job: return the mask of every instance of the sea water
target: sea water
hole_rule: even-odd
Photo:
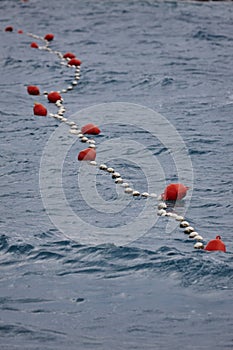
[[[174,349],[233,349],[232,288],[233,259],[232,218],[232,118],[233,96],[232,82],[233,68],[233,10],[231,2],[139,1],[31,1],[26,2],[14,1],[0,1],[1,28],[1,162],[0,263],[1,273],[0,296],[0,342],[2,350],[25,349]],[[62,185],[68,206],[82,224],[78,225],[63,211],[64,207],[54,194],[54,205],[49,215],[41,194],[41,161],[54,132],[61,130],[60,139],[63,146],[68,144],[68,129],[59,129],[60,123],[50,118],[34,117],[32,110],[34,101],[46,103],[42,96],[30,97],[26,92],[27,85],[37,85],[42,90],[60,90],[70,83],[73,72],[65,68],[53,54],[30,48],[31,39],[17,34],[17,28],[40,35],[54,32],[55,38],[50,47],[61,52],[74,51],[82,61],[80,82],[77,87],[64,96],[68,117],[76,115],[90,122],[99,120],[102,133],[96,140],[102,147],[97,155],[119,171],[138,191],[148,191],[148,180],[154,192],[159,192],[165,184],[179,180],[178,166],[173,155],[183,153],[192,162],[180,171],[191,187],[187,199],[177,209],[207,241],[220,234],[227,248],[227,253],[198,251],[193,248],[194,242],[166,218],[156,218],[157,199],[143,199],[125,195],[105,172],[94,174],[96,182],[81,182],[83,173],[88,178],[88,169],[77,162],[77,153],[85,147],[78,142],[72,143],[63,160]],[[174,152],[154,134],[162,127],[156,118],[144,127],[151,110],[157,112],[181,140]],[[121,244],[116,244],[124,225],[128,225],[125,241]],[[115,234],[112,239],[102,239],[101,231]],[[53,160],[59,159],[61,149],[54,147]],[[14,33],[5,33],[4,28],[10,24],[14,27]],[[118,154],[119,145],[124,145],[124,157]],[[133,225],[145,207],[145,215]],[[135,118],[130,114],[137,104]],[[135,122],[141,117],[141,127]],[[63,229],[56,225],[58,218]],[[86,223],[90,224],[91,230],[86,229]]]

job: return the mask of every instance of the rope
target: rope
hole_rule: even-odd
[[[49,46],[55,36],[52,34],[48,34],[44,37],[36,35],[32,33],[26,33],[27,36],[36,40],[41,41],[44,45],[40,46],[35,42],[31,42],[31,47],[48,52],[57,56],[61,64],[62,65],[70,69],[74,69],[74,76],[70,84],[65,88],[60,91],[48,93],[50,92],[44,90],[43,95],[51,102],[54,102],[57,108],[57,113],[48,113],[48,116],[57,120],[62,123],[65,123],[69,128],[69,133],[78,139],[82,143],[86,144],[87,148],[79,153],[78,158],[80,160],[86,160],[89,165],[97,167],[102,171],[110,175],[117,186],[122,186],[126,195],[130,195],[134,197],[149,198],[149,197],[156,198],[158,202],[157,205],[157,215],[161,217],[167,217],[180,222],[179,226],[187,237],[195,242],[194,247],[196,249],[204,249],[204,238],[199,234],[196,231],[183,216],[177,214],[170,209],[165,200],[164,202],[161,196],[158,196],[154,193],[141,192],[136,189],[132,188],[126,180],[122,178],[121,174],[113,168],[108,166],[107,164],[98,164],[95,159],[96,155],[96,142],[93,137],[90,137],[86,134],[90,133],[90,128],[97,128],[96,135],[100,132],[97,126],[90,124],[82,128],[75,122],[64,116],[66,112],[64,98],[59,94],[65,94],[74,89],[78,85],[80,78],[80,71],[81,61],[75,58],[75,54],[69,53],[64,54],[61,52],[53,49]],[[13,32],[13,27],[10,26],[5,28],[5,31]],[[52,101],[51,95],[52,93],[57,94]],[[18,33],[23,34],[23,30],[19,30]]]

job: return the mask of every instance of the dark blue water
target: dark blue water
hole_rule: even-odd
[[[1,145],[0,280],[0,349],[165,349],[233,349],[232,326],[233,255],[232,222],[232,130],[233,90],[232,86],[233,64],[233,9],[231,3],[199,3],[147,1],[31,1],[24,3],[17,1],[0,1],[1,35],[1,96],[1,126],[0,137]],[[58,200],[54,215],[62,219],[66,229],[62,231],[54,225],[44,207],[41,195],[39,177],[42,154],[50,137],[60,124],[51,118],[37,118],[33,116],[32,107],[35,100],[44,101],[42,97],[34,98],[26,94],[26,85],[33,84],[40,86],[41,90],[59,90],[71,83],[72,72],[61,65],[55,56],[43,51],[29,49],[31,39],[17,34],[17,28],[40,35],[50,32],[56,34],[52,46],[55,50],[76,52],[83,62],[79,86],[64,96],[68,115],[79,112],[86,118],[89,108],[101,103],[122,102],[141,105],[159,112],[179,133],[191,157],[193,176],[189,183],[193,193],[184,204],[186,218],[207,241],[220,234],[227,247],[227,253],[195,251],[192,243],[179,228],[167,231],[167,219],[161,218],[140,237],[122,246],[107,241],[98,245],[84,243],[70,235],[73,224],[64,214]],[[106,119],[99,142],[105,142],[124,136],[123,140],[136,140],[152,153],[164,170],[164,179],[158,179],[149,162],[142,168],[124,158],[109,159],[109,164],[114,166],[141,191],[147,191],[147,179],[156,178],[154,192],[165,184],[177,180],[176,168],[171,159],[169,150],[150,134],[135,126],[132,117],[128,128],[122,123],[112,124],[111,118],[117,111],[110,113],[106,104],[106,114],[111,122]],[[77,176],[85,171],[76,160],[77,153],[85,147],[76,142],[65,157],[62,177],[64,192],[71,209],[84,220],[92,224],[93,236],[100,228],[121,230],[122,223],[134,222],[145,205],[146,199],[128,199],[126,209],[117,213],[99,212],[83,199],[77,186]],[[120,205],[126,196],[119,193],[111,179],[104,174],[98,174],[97,189],[107,208],[116,209],[113,202],[120,196]],[[138,227],[142,231],[153,214],[156,218],[156,201],[149,199],[147,203],[152,213]],[[6,25],[14,25],[15,33],[4,33]],[[135,152],[139,162],[144,159],[143,153]],[[67,143],[67,128],[60,142]],[[54,149],[54,159],[59,158],[59,149]],[[146,113],[142,118],[142,126],[146,119]],[[76,226],[78,238],[81,229]],[[133,145],[130,153],[135,155]],[[129,229],[129,236],[135,232]],[[99,157],[105,156],[104,150]]]

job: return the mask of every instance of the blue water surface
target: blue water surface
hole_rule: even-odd
[[[0,63],[1,88],[0,103],[1,124],[0,137],[1,147],[0,276],[0,342],[2,350],[25,349],[125,349],[203,349],[208,350],[233,349],[232,291],[233,287],[232,190],[233,64],[233,8],[231,2],[139,1],[93,1],[89,0],[49,1],[0,1],[1,36]],[[206,241],[220,234],[227,248],[227,253],[198,251],[193,249],[193,242],[177,227],[171,232],[167,232],[167,219],[161,218],[141,237],[124,246],[107,242],[98,245],[86,244],[70,237],[68,228],[73,224],[64,216],[58,201],[55,212],[67,225],[67,232],[62,232],[50,221],[41,197],[39,175],[41,158],[47,142],[60,123],[50,118],[33,117],[32,108],[34,100],[46,103],[42,96],[32,97],[26,93],[26,85],[37,85],[43,90],[60,90],[69,84],[72,78],[72,71],[65,68],[53,54],[30,48],[31,38],[16,33],[18,29],[41,35],[51,32],[56,35],[51,47],[62,52],[75,52],[82,61],[80,85],[65,95],[67,114],[71,115],[101,103],[122,102],[144,106],[162,114],[181,136],[191,158],[194,177],[191,187],[192,197],[183,204],[186,211],[185,216]],[[123,223],[133,222],[145,205],[145,199],[130,199],[125,210],[117,214],[99,213],[88,205],[80,195],[77,185],[77,175],[82,175],[82,169],[76,158],[78,152],[85,147],[75,142],[65,159],[62,180],[67,201],[77,215],[95,227],[120,228]],[[105,125],[98,141],[103,142],[120,137],[142,143],[164,167],[164,182],[177,181],[177,173],[168,150],[149,134],[135,127],[132,120],[131,128],[127,129],[124,125]],[[110,159],[109,164],[114,166],[140,190],[147,191],[145,170],[116,155],[116,159]],[[123,194],[118,192],[114,183],[106,174],[98,174],[97,190],[104,201],[110,205]],[[149,198],[152,215],[156,215],[156,201]],[[13,33],[5,33],[4,28],[11,24],[15,29]],[[137,155],[139,160],[144,157],[139,151]],[[55,150],[54,158],[58,157],[59,150]],[[65,133],[61,142],[67,142]],[[138,225],[143,230],[144,222]]]

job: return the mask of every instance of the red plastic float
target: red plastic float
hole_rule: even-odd
[[[45,35],[44,38],[44,39],[48,41],[52,41],[54,39],[54,35],[50,33],[49,33]]]
[[[63,58],[67,58],[72,59],[76,57],[75,54],[71,53],[72,52],[68,52],[64,54],[63,57]]]
[[[37,86],[33,86],[31,85],[27,87],[27,90],[28,94],[33,95],[40,95],[40,91],[38,87]]]
[[[69,65],[80,66],[82,62],[78,59],[76,58],[72,58],[68,63]]]
[[[99,127],[91,123],[90,123],[86,125],[81,128],[81,130],[83,134],[96,135],[100,134],[101,131],[100,131]]]
[[[5,29],[6,32],[12,32],[13,31],[13,27],[11,26],[7,26]]]
[[[30,44],[31,48],[39,48],[38,44],[35,42],[33,42]]]
[[[163,200],[173,201],[180,200],[186,196],[187,190],[190,188],[180,183],[175,183],[167,186],[164,192],[161,196]]]
[[[43,105],[39,103],[35,103],[34,106],[33,110],[35,115],[42,116],[47,116],[47,110]]]
[[[221,251],[226,252],[226,247],[224,243],[222,242],[221,237],[222,236],[216,236],[216,239],[209,241],[205,248],[204,249],[208,251]]]
[[[61,100],[61,95],[57,92],[53,91],[49,93],[47,97],[49,101],[50,102],[55,103],[59,100]]]
[[[18,34],[23,34],[23,30],[18,30]]]
[[[96,150],[91,148],[86,148],[88,149],[85,149],[79,152],[78,156],[78,160],[81,161],[94,161],[96,157]]]

